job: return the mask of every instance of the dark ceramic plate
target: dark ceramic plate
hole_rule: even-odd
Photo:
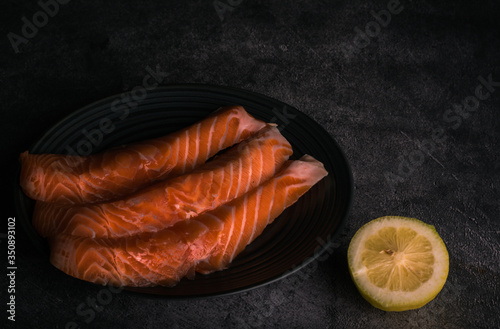
[[[329,174],[293,205],[286,210],[253,242],[234,260],[228,269],[208,275],[196,275],[194,280],[183,279],[176,287],[131,288],[127,289],[136,292],[174,297],[200,297],[234,293],[254,288],[282,278],[302,268],[320,256],[337,238],[350,209],[353,191],[352,175],[348,164],[339,146],[323,128],[310,118],[289,105],[260,94],[233,88],[202,85],[173,85],[149,91],[146,95],[138,93],[134,95],[136,99],[127,100],[128,94],[113,96],[87,106],[73,113],[48,130],[29,150],[33,153],[67,153],[72,151],[82,155],[90,152],[94,153],[118,145],[160,136],[189,125],[205,117],[220,106],[231,105],[242,105],[250,114],[264,121],[277,123],[283,135],[289,140],[294,149],[293,159],[298,159],[304,154],[310,154],[324,164]],[[30,225],[34,203],[17,186],[16,195],[17,209],[27,233],[35,245],[44,252],[48,253],[47,244]]]

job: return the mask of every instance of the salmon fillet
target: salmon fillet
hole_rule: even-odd
[[[274,220],[286,208],[294,203],[315,184],[328,174],[321,163],[310,156],[306,155],[299,160],[289,161],[279,173],[258,187],[222,206],[193,218],[179,222],[173,226],[155,233],[145,233],[131,237],[115,239],[95,239],[62,234],[49,239],[51,250],[51,262],[54,266],[67,274],[80,279],[102,285],[109,284],[118,286],[144,287],[157,285],[172,286],[184,277],[193,278],[196,271],[202,273],[209,273],[227,268],[228,264]]]
[[[188,174],[157,183],[117,201],[85,205],[62,205],[53,203],[37,202],[33,217],[33,225],[42,237],[53,236],[60,233],[87,237],[114,238],[134,235],[143,232],[155,232],[172,225],[181,220],[187,219],[217,207],[242,195],[275,175],[292,154],[292,147],[275,126],[269,125],[253,136],[235,146]]]
[[[200,165],[220,151],[250,137],[265,126],[265,123],[252,117],[239,105],[219,109],[207,118],[189,127],[163,137],[148,140],[113,149],[93,155],[84,156],[53,154],[30,154],[27,150],[20,155],[21,166],[20,185],[27,196],[36,200],[69,204],[95,203],[121,197],[146,186],[152,182],[185,173]]]

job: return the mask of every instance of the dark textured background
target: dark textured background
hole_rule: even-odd
[[[401,1],[403,10],[359,51],[350,53],[341,50],[356,37],[356,27],[362,29],[374,19],[369,12],[384,10],[389,2],[333,1],[222,1],[237,4],[219,18],[212,1],[72,1],[59,7],[59,12],[15,53],[6,35],[10,32],[21,34],[23,15],[30,19],[40,8],[35,1],[4,1],[0,14],[1,29],[0,80],[3,181],[9,193],[16,174],[18,154],[28,148],[45,130],[69,113],[99,99],[126,91],[142,83],[146,66],[159,67],[167,74],[162,84],[205,83],[243,88],[277,98],[309,115],[330,132],[344,150],[352,168],[356,193],[352,210],[338,247],[327,260],[281,281],[243,294],[199,300],[151,299],[123,292],[116,294],[88,326],[75,309],[88,298],[95,298],[102,288],[81,283],[56,270],[34,251],[18,226],[17,327],[62,328],[69,321],[76,321],[83,328],[200,328],[265,327],[340,328],[393,327],[440,328],[499,327],[500,292],[499,155],[499,124],[500,84],[474,111],[458,113],[447,112],[474,94],[480,76],[500,82],[500,8],[497,1],[439,3]],[[436,299],[421,309],[399,313],[386,313],[374,308],[362,299],[349,278],[346,256],[349,241],[360,226],[371,219],[391,214],[415,217],[436,226],[450,252],[450,271],[447,283]],[[16,216],[11,197],[3,197],[3,217]],[[1,275],[2,305],[6,302],[6,275]],[[440,141],[429,145],[433,132],[439,135]],[[7,242],[1,239],[2,251]]]

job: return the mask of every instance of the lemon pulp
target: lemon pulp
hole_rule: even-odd
[[[387,311],[401,311],[421,307],[434,298],[442,288],[448,275],[449,261],[448,255],[445,245],[433,226],[412,218],[392,216],[386,216],[374,220],[360,228],[351,241],[348,252],[349,269],[354,282],[364,298],[368,300],[374,306]]]

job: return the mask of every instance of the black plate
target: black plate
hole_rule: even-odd
[[[196,297],[229,294],[254,288],[282,278],[302,268],[317,258],[335,241],[350,210],[353,190],[352,175],[342,150],[327,132],[313,120],[289,105],[260,94],[233,88],[202,85],[173,85],[149,91],[146,95],[138,93],[133,95],[142,100],[127,103],[127,94],[113,96],[87,106],[73,113],[48,130],[29,150],[33,153],[68,153],[71,149],[80,154],[93,153],[118,145],[153,137],[158,137],[186,126],[202,119],[220,106],[231,105],[241,105],[252,115],[267,122],[277,122],[282,133],[293,146],[293,160],[305,154],[310,154],[324,164],[329,174],[282,214],[252,243],[234,260],[228,269],[208,275],[196,275],[194,280],[183,279],[176,287],[131,288],[127,289],[135,292],[176,297]],[[35,245],[44,252],[49,253],[46,241],[38,235],[30,223],[34,204],[17,186],[16,203],[24,228]]]

